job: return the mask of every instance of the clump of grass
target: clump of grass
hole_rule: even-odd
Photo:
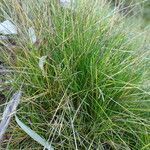
[[[149,105],[149,90],[143,83],[148,80],[148,62],[147,58],[148,50],[144,50],[144,40],[142,34],[139,41],[139,36],[133,32],[134,28],[128,27],[125,18],[116,12],[118,10],[111,10],[109,6],[105,1],[97,0],[96,1],[84,0],[66,8],[60,5],[58,1],[51,1],[43,0],[42,4],[35,0],[31,0],[27,6],[20,3],[16,0],[9,1],[5,0],[2,9],[3,13],[5,10],[5,16],[9,16],[18,27],[18,37],[16,37],[16,46],[12,53],[13,59],[9,60],[7,56],[11,53],[5,51],[4,54],[8,64],[14,71],[10,74],[11,84],[15,90],[22,86],[24,94],[18,113],[19,118],[32,129],[49,141],[55,149],[137,149],[141,149],[145,150],[150,148]],[[40,145],[33,142],[13,121],[7,133],[11,138],[3,142],[3,148],[7,143],[7,148],[12,149],[41,149]],[[34,27],[38,41],[33,44],[30,40],[28,34],[28,28]],[[43,62],[43,71],[39,65],[39,61],[43,56],[47,56],[45,62]]]

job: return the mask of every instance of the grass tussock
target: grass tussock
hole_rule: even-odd
[[[17,113],[20,119],[33,130],[46,139],[52,144],[55,149],[73,149],[86,150],[91,149],[106,150],[110,149],[115,150],[125,150],[129,149],[136,150],[146,150],[150,149],[150,119],[149,100],[150,96],[149,87],[145,83],[149,81],[149,63],[148,55],[149,51],[145,42],[144,31],[137,32],[136,27],[126,22],[126,18],[117,12],[117,8],[112,10],[104,0],[83,0],[69,6],[63,6],[56,0],[49,1],[45,0],[41,3],[37,0],[31,0],[25,4],[14,0],[3,0],[1,4],[1,9],[4,18],[10,19],[18,28],[18,35],[14,36],[15,46],[6,50],[2,49],[4,58],[11,70],[14,71],[7,76],[11,81],[10,85],[16,90],[22,87],[23,93],[23,97]],[[29,137],[12,121],[7,133],[8,137],[3,142],[2,147],[7,147],[9,149],[43,149]],[[30,41],[28,30],[30,27],[34,28],[37,40],[34,44]],[[39,63],[41,58],[45,58],[41,65]]]

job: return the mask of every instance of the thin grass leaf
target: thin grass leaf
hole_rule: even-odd
[[[33,139],[43,146],[45,147],[43,148],[47,148],[49,150],[54,150],[54,149],[45,139],[40,136],[34,131],[32,130],[21,121],[19,119],[16,115],[15,118],[17,123],[22,129],[24,131]]]
[[[10,120],[12,116],[16,110],[17,107],[20,101],[20,100],[22,93],[23,92],[19,91],[15,93],[10,101],[6,107],[3,113],[2,120],[0,124],[0,140],[1,140],[10,122]]]

